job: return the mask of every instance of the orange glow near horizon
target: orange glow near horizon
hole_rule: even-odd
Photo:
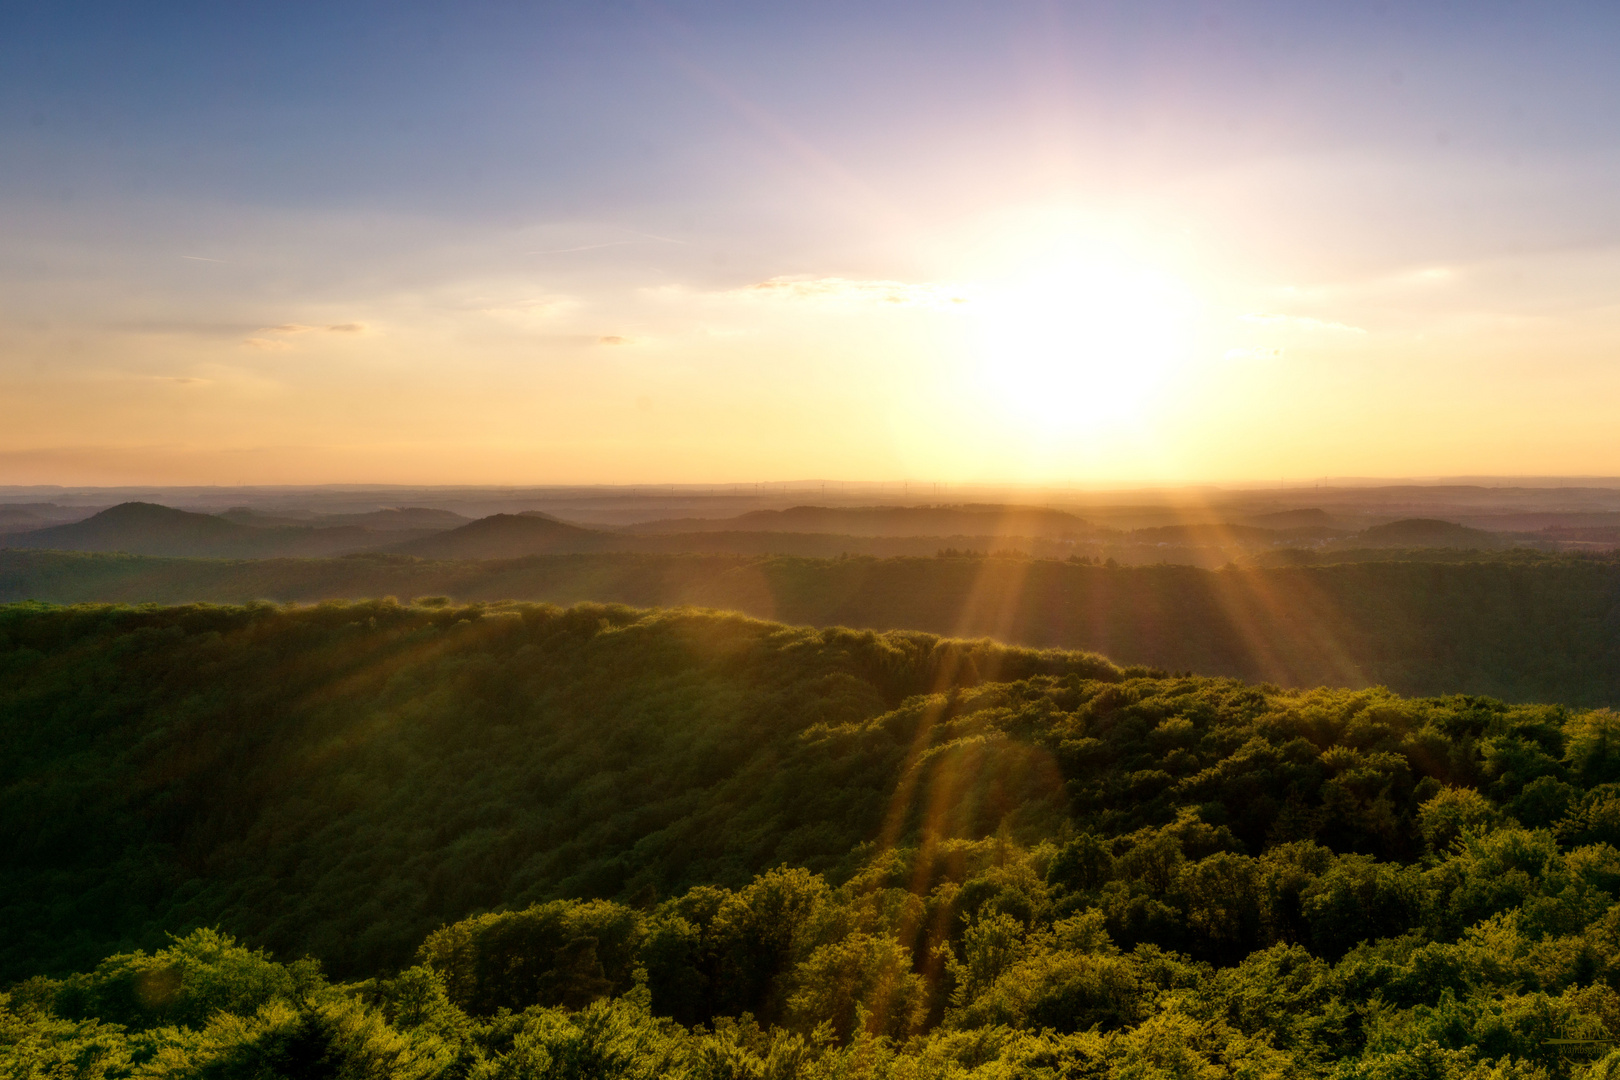
[[[0,481],[12,484],[693,483],[818,476],[858,481],[911,476],[953,483],[1140,485],[1306,481],[1326,476],[1600,475],[1620,473],[1620,445],[1608,437],[1609,402],[1620,394],[1620,372],[1605,361],[1620,332],[1605,306],[1542,316],[1509,276],[1487,265],[1436,266],[1300,284],[1282,267],[1220,260],[1217,248],[1146,216],[1110,220],[1063,204],[1001,208],[896,253],[933,270],[904,276],[785,275],[705,289],[661,279],[564,291],[515,274],[450,285],[433,294],[354,293],[348,302],[262,307],[202,329],[109,322],[64,334],[37,327],[12,333],[13,353],[33,374],[1,373]],[[1527,364],[1556,347],[1562,374],[1545,377]]]
[[[388,13],[397,48],[345,52],[352,13],[324,10],[296,35],[270,10],[132,22],[109,53],[105,20],[48,5],[31,15],[0,80],[28,108],[0,116],[9,153],[0,204],[0,484],[643,484],[821,477],[1108,486],[1303,481],[1327,477],[1619,476],[1619,262],[1612,196],[1619,129],[1602,109],[1619,77],[1590,13],[1562,20],[1511,10],[1233,5],[1206,19],[1175,5],[784,6],[747,14],[699,3],[678,18],[586,7]]]

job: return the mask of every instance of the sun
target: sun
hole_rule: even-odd
[[[1184,285],[1169,275],[1124,259],[1100,261],[1074,256],[1028,270],[984,290],[974,305],[978,382],[983,393],[1001,407],[1013,423],[1052,436],[1140,424],[1185,362],[1191,298]]]

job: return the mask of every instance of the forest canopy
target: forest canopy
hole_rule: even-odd
[[[1100,657],[894,633],[802,629],[702,611],[378,602],[301,607],[65,608],[18,604],[0,610],[0,987],[0,1058],[15,1075],[647,1076],[1530,1077],[1620,1073],[1590,1041],[1620,1030],[1620,715],[1475,697],[1403,698],[1384,690],[1287,689],[1113,665]]]
[[[1620,558],[1524,553],[1375,552],[1378,561],[1208,570],[1178,565],[1110,566],[1105,563],[962,553],[942,546],[940,558],[826,558],[603,554],[441,561],[374,555],[327,559],[167,559],[61,552],[0,551],[0,599],[75,602],[312,602],[343,597],[444,595],[463,602],[621,603],[645,607],[693,606],[728,609],[792,624],[914,630],[1033,646],[1095,651],[1121,661],[1298,687],[1383,685],[1411,695],[1466,692],[1521,702],[1552,701],[1585,706],[1620,706]]]

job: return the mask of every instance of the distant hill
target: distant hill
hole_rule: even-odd
[[[1470,548],[1482,550],[1511,546],[1511,540],[1500,535],[1447,521],[1432,519],[1404,519],[1373,527],[1365,530],[1346,542],[1358,547],[1385,547],[1396,548],[1439,547]]]
[[[397,529],[386,533],[354,526],[250,526],[218,516],[192,512],[145,502],[128,502],[106,509],[82,521],[0,537],[0,547],[69,551],[112,552],[171,557],[225,557],[328,556],[373,549],[400,541]]]
[[[1020,547],[1032,554],[1064,557],[1074,549],[1050,537],[1007,536],[988,533],[935,535],[863,533],[789,532],[766,528],[634,533],[593,529],[565,522],[544,513],[531,511],[519,514],[497,514],[446,532],[396,545],[390,551],[431,559],[508,559],[539,555],[601,553],[784,555],[831,557],[842,555],[932,555],[945,548],[988,551],[1006,547]],[[969,522],[987,526],[988,521]]]
[[[441,559],[499,559],[551,553],[600,551],[612,548],[616,539],[614,534],[569,524],[543,513],[531,511],[519,514],[496,514],[439,534],[394,546],[393,551],[418,557]]]
[[[1072,537],[1094,532],[1089,522],[1071,513],[1039,507],[966,504],[959,506],[910,506],[846,507],[800,506],[782,510],[760,510],[725,519],[688,518],[644,523],[625,527],[621,531],[632,533],[687,533],[704,531],[830,533],[874,536],[989,536]]]
[[[195,513],[143,502],[129,502],[114,506],[80,522],[45,528],[7,538],[6,546],[74,551],[124,551],[134,554],[167,555],[202,555],[244,551],[251,546],[255,534],[246,527],[211,515]]]

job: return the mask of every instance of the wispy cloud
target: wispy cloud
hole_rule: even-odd
[[[836,277],[814,277],[784,276],[773,278],[733,291],[732,295],[804,302],[828,302],[841,305],[917,307],[943,309],[967,303],[969,298],[962,289],[928,283],[912,283],[890,280],[865,280]]]
[[[285,338],[308,334],[321,334],[352,335],[366,333],[369,328],[365,323],[353,322],[338,324],[316,325],[289,323],[260,328],[258,334],[273,334],[279,336],[274,338],[252,336],[244,341],[245,346],[263,351],[287,351],[298,347]]]
[[[364,333],[368,328],[366,324],[355,322],[320,326],[291,323],[262,328],[259,332],[292,335],[310,333],[332,333],[345,334]]]

